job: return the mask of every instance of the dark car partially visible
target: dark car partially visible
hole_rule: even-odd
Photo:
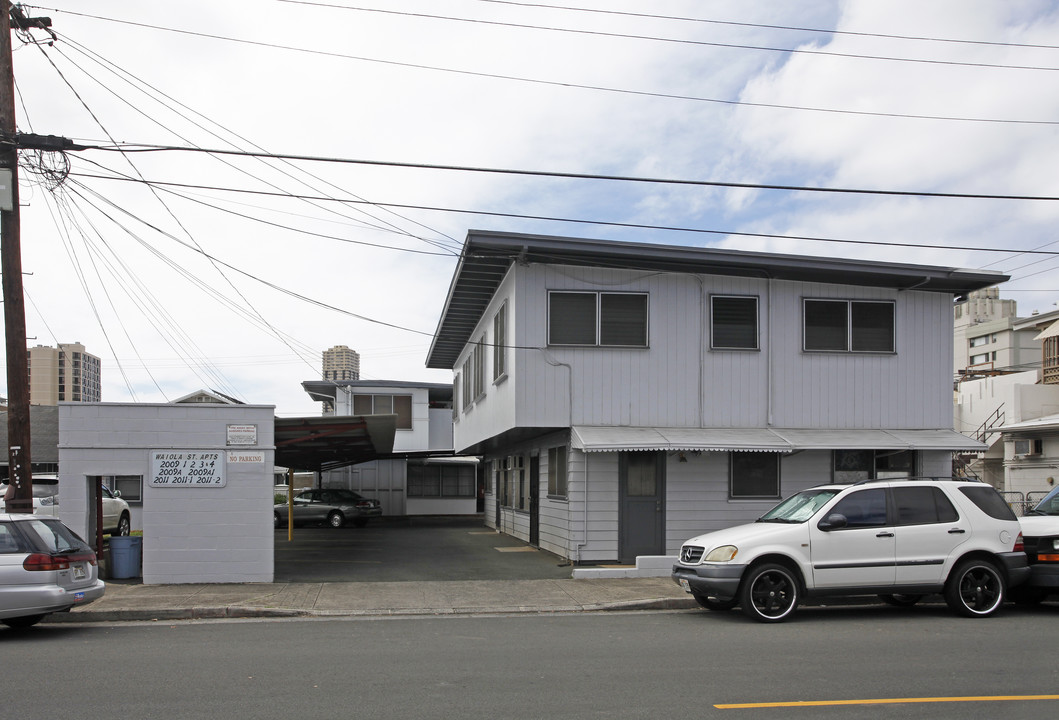
[[[292,499],[294,525],[324,523],[338,529],[348,522],[357,527],[364,527],[370,518],[382,517],[382,508],[378,500],[364,497],[353,491],[342,489],[314,489],[301,492]],[[288,523],[288,504],[282,503],[274,505],[274,527],[280,527]]]

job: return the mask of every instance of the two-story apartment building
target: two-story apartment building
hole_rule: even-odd
[[[427,366],[454,372],[454,445],[457,452],[482,455],[488,469],[487,524],[577,563],[628,562],[641,555],[673,555],[688,536],[754,519],[782,497],[813,484],[909,474],[951,475],[952,452],[981,446],[952,430],[952,299],[1007,279],[1001,274],[925,266],[473,231],[469,233],[427,358]]]
[[[312,398],[323,402],[326,415],[345,416],[394,415],[396,423],[392,453],[380,459],[321,471],[320,487],[349,489],[380,501],[385,516],[424,515],[457,515],[476,514],[479,505],[477,476],[478,462],[476,457],[454,457],[452,413],[453,387],[449,384],[378,380],[305,381],[301,385]]]

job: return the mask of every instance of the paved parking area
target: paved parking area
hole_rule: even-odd
[[[500,534],[485,526],[481,517],[417,517],[373,519],[365,528],[296,527],[292,541],[288,541],[286,528],[275,531],[275,582],[385,582],[570,579],[573,566],[553,554],[538,550],[512,537]]]

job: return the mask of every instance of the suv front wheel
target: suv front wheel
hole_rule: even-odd
[[[992,614],[1000,608],[1003,602],[1005,593],[1005,582],[1002,574],[993,562],[982,559],[971,559],[959,563],[951,573],[945,587],[944,594],[946,602],[952,611],[965,617],[984,617]]]
[[[751,618],[760,622],[781,622],[792,614],[797,607],[799,600],[799,583],[794,573],[783,565],[775,564],[763,564],[749,569],[740,588],[740,604],[744,613]]]

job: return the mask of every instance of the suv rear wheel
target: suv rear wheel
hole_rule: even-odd
[[[1000,608],[1003,602],[1005,593],[1005,583],[1002,574],[992,562],[982,559],[970,559],[959,563],[951,573],[945,587],[944,597],[951,610],[965,617],[984,617],[992,614]]]
[[[799,584],[794,574],[787,568],[778,564],[763,564],[749,569],[740,588],[740,604],[744,613],[751,618],[760,622],[781,622],[792,614],[797,607],[799,600]]]

